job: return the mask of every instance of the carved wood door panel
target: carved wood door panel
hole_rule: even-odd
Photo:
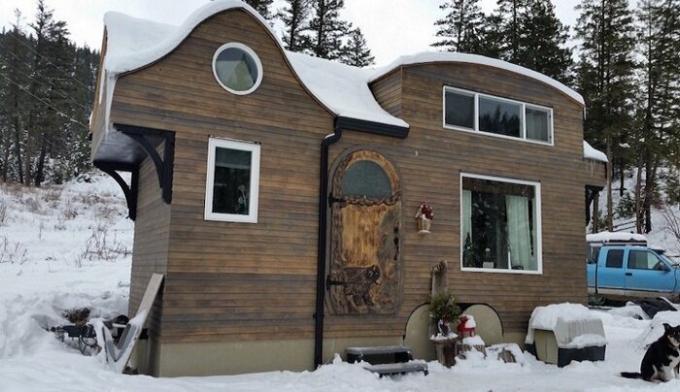
[[[347,155],[337,167],[332,184],[332,207],[330,263],[328,282],[329,293],[327,304],[335,314],[389,314],[397,311],[401,298],[400,236],[401,210],[401,197],[398,177],[394,168],[385,157],[374,151],[362,150]]]

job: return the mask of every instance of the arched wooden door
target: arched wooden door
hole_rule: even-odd
[[[332,190],[332,208],[330,262],[328,282],[330,291],[327,304],[335,314],[389,314],[397,311],[401,298],[400,236],[401,214],[401,196],[398,176],[392,164],[382,155],[373,151],[361,150],[348,154],[338,166],[333,177]]]

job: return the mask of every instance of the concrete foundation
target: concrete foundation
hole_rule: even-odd
[[[282,370],[301,371],[314,369],[313,357],[314,347],[313,339],[299,340],[221,342],[161,344],[156,364],[152,364],[150,374],[163,377],[225,375]],[[402,344],[402,337],[375,338],[329,339],[324,341],[324,362],[331,362],[337,352],[344,358],[345,348],[349,346],[373,346]]]

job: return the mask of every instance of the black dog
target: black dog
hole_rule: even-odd
[[[652,381],[656,380],[665,381],[669,381],[677,377],[678,373],[678,366],[680,363],[680,326],[671,327],[668,323],[663,324],[665,330],[664,335],[655,342],[650,345],[641,362],[640,373],[626,372],[622,372],[621,376],[628,378],[641,378],[647,381]]]

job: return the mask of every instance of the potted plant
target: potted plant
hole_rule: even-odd
[[[455,349],[458,336],[451,330],[450,323],[455,320],[461,312],[459,307],[455,302],[455,297],[449,292],[441,292],[430,297],[430,313],[434,332],[431,337],[431,341],[434,343],[438,361],[445,366],[449,367],[454,365],[456,353]]]
[[[423,234],[430,234],[431,223],[434,217],[433,209],[431,207],[427,202],[422,202],[419,207],[416,216],[415,215],[418,233]]]

